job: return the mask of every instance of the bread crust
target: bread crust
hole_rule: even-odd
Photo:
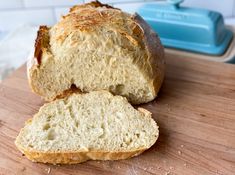
[[[133,24],[136,24],[141,32],[140,37],[136,39],[124,31],[124,35],[128,38],[133,45],[141,45],[141,47],[144,47],[147,57],[142,60],[138,60],[139,68],[143,74],[147,81],[148,86],[151,92],[151,99],[140,103],[145,103],[150,101],[154,99],[157,95],[163,82],[165,69],[164,50],[159,38],[157,35],[150,27],[138,14],[135,14],[129,17],[133,20]],[[45,26],[41,26],[39,29],[35,45],[35,49],[34,54],[31,54],[31,58],[28,62],[28,66],[27,71],[29,84],[33,92],[38,94],[43,97],[47,101],[51,101],[61,96],[65,96],[69,92],[73,92],[73,89],[68,89],[53,97],[48,97],[32,82],[37,81],[32,75],[40,72],[40,67],[42,54],[43,48],[47,47],[43,41],[46,36],[45,33],[49,33],[49,28]],[[75,28],[70,30],[80,30],[88,32],[93,29],[97,25],[102,25],[99,23],[104,23],[107,21],[100,21],[99,17],[94,16],[92,20],[89,17],[88,21],[90,20],[87,25],[85,24],[80,26],[70,23],[61,23],[60,25],[65,31],[63,35],[62,34],[58,36],[58,41],[62,39],[67,36],[70,31],[66,31],[67,25],[71,25]],[[104,7],[111,10],[121,11],[110,6],[96,1],[82,5],[72,7],[69,14],[63,18],[71,18],[71,22],[72,21],[80,20],[76,18],[75,11],[82,9],[87,13],[90,9],[86,7]],[[131,102],[133,104],[139,104],[139,102]],[[141,62],[147,63],[142,65],[141,66]],[[87,9],[83,9],[85,6]]]
[[[77,9],[89,6],[94,7],[106,7],[107,8],[121,10],[117,8],[115,8],[107,4],[102,4],[101,2],[97,1],[92,1],[94,2],[90,2],[82,5],[76,5],[70,8],[70,12],[69,10],[70,13],[76,11]]]
[[[45,39],[46,32],[47,34],[49,29],[47,26],[39,26],[39,27],[35,41],[34,48],[29,55],[27,61],[27,76],[30,88],[32,89],[32,91],[40,95],[42,95],[37,89],[37,87],[33,86],[33,82],[32,84],[33,79],[31,78],[33,73],[37,71],[39,66],[40,66],[41,62],[42,52],[43,52],[43,48],[45,48],[43,40]]]
[[[34,162],[46,163],[55,164],[75,164],[84,162],[90,160],[116,160],[127,159],[138,155],[145,151],[147,148],[137,150],[122,152],[124,151],[117,152],[97,151],[89,151],[59,152],[40,152],[33,150],[26,150],[16,143],[16,145],[21,152],[30,160]]]
[[[157,92],[158,93],[163,82],[164,77],[165,69],[164,49],[158,36],[150,27],[143,18],[136,13],[132,16],[132,17],[134,21],[138,24],[144,33],[143,38],[142,38],[145,44],[145,48],[147,52],[148,58],[146,61],[151,65],[152,71],[150,76],[153,78],[153,81],[149,81],[149,84],[152,88],[152,90],[154,94],[154,96],[157,96]]]

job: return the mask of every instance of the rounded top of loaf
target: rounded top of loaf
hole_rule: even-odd
[[[56,25],[51,28],[51,44],[58,43],[62,44],[65,40],[69,38],[69,36],[74,35],[81,32],[86,34],[97,33],[95,34],[105,35],[105,32],[113,32],[117,34],[120,34],[129,41],[131,45],[142,47],[144,47],[143,38],[144,31],[138,23],[134,20],[135,16],[133,16],[120,10],[104,4],[102,4],[97,1],[81,5],[75,6],[71,8],[69,13],[61,18],[61,19]],[[77,41],[77,36],[76,39]]]

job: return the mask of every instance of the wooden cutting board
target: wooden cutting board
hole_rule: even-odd
[[[156,144],[149,150],[137,157],[126,160],[116,161],[89,161],[81,164],[75,165],[58,166],[33,163],[26,159],[16,148],[14,144],[14,140],[24,122],[34,114],[44,102],[36,95],[31,92],[28,86],[26,75],[26,67],[24,66],[16,71],[0,85],[0,175],[10,175],[14,174],[21,175],[32,175],[53,174],[57,175],[68,174],[72,175],[79,174],[125,174],[142,175],[146,174],[169,175],[235,175],[235,65],[230,65],[222,63],[209,62],[202,60],[185,58],[178,56],[167,55],[167,64],[166,77],[162,88],[158,98],[154,101],[143,106],[152,112],[154,118],[160,126],[160,137]]]

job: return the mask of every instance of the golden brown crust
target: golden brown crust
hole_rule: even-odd
[[[108,27],[110,28],[109,25],[117,25],[120,21],[117,20],[122,20],[124,19],[119,19],[117,18],[117,14],[121,14],[120,10],[104,4],[99,3],[99,5],[95,2],[90,2],[92,3],[87,3],[83,5],[81,5],[75,6],[70,9],[70,13],[69,13],[61,18],[63,19],[61,20],[53,27],[55,32],[53,37],[54,37],[56,42],[63,42],[71,33],[80,31],[87,32],[95,31],[100,28],[103,27],[103,28]],[[125,33],[125,27],[121,25],[120,26],[120,31],[124,31]],[[101,8],[98,11],[97,8]]]
[[[147,116],[151,118],[152,118],[152,113],[146,109],[141,107],[136,108],[139,109],[137,110],[141,112],[145,115],[143,116]]]
[[[163,82],[165,69],[164,49],[158,36],[157,35],[143,19],[143,18],[138,15],[139,14],[134,14],[133,16],[133,20],[138,24],[144,33],[142,36],[142,38],[145,44],[145,48],[147,52],[148,58],[147,62],[148,61],[152,68],[152,76],[154,79],[154,81],[153,82],[149,82],[152,86],[154,92],[156,96]]]
[[[38,66],[41,64],[41,60],[43,49],[45,46],[43,45],[48,45],[47,41],[50,41],[49,40],[48,36],[48,32],[49,28],[46,26],[39,26],[39,28],[37,32],[37,35],[35,41],[33,52],[31,52],[28,58],[27,64],[27,68],[28,78],[29,78],[30,69],[33,69],[33,67]],[[46,39],[48,40],[46,41],[45,41]]]
[[[50,40],[49,35],[49,30],[50,28],[46,26],[39,26],[39,27],[35,41],[33,52],[30,53],[27,62],[27,75],[30,88],[36,93],[40,95],[42,95],[33,84],[32,81],[33,81],[32,76],[32,74],[37,72],[42,61],[42,57],[44,53],[48,53],[50,52],[50,48],[49,41]]]
[[[80,163],[84,162],[88,160],[114,160],[127,159],[138,155],[145,151],[148,148],[136,150],[124,152],[121,151],[119,152],[96,151],[87,151],[81,152],[83,151],[65,152],[39,152],[32,150],[31,151],[23,149],[21,146],[16,143],[16,145],[21,152],[30,160],[34,162],[48,163],[55,164],[73,164]]]
[[[73,84],[72,84],[70,88],[71,89],[68,89],[63,92],[55,97],[53,100],[60,99],[67,97],[73,94],[74,93],[78,93],[79,94],[84,93],[79,89]]]
[[[49,41],[48,36],[48,30],[49,30],[47,26],[40,26],[38,32],[37,31],[37,36],[35,41],[35,45],[34,58],[35,58],[37,62],[35,62],[39,65],[41,64],[42,48],[43,48],[49,43],[46,41]]]
[[[31,52],[28,58],[27,65],[27,75],[29,84],[32,90],[37,93],[36,90],[36,88],[34,88],[31,81],[32,81],[31,77],[32,77],[31,75],[34,71],[38,69],[38,67],[41,63],[42,55],[43,52],[49,44],[49,33],[48,35],[49,28],[46,26],[39,26],[39,27],[35,41],[34,50],[35,51]]]
[[[101,7],[105,7],[111,9],[115,9],[120,10],[117,8],[115,8],[107,4],[104,4],[96,0],[97,1],[90,2],[83,5],[78,5],[74,6],[71,8],[70,9],[69,13],[70,11],[70,13],[76,11],[81,8],[88,7],[96,7],[94,8]]]

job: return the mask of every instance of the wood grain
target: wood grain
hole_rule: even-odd
[[[90,161],[77,165],[57,166],[33,163],[27,160],[16,148],[14,144],[14,140],[24,122],[32,116],[44,102],[36,95],[30,92],[27,81],[25,65],[15,72],[0,85],[0,175],[29,175],[54,174],[58,175],[67,174],[73,175],[78,174],[124,174],[143,175],[147,174],[172,175],[235,175],[235,66],[221,63],[210,62],[196,59],[183,58],[179,56],[167,55],[167,68],[165,81],[158,98],[154,101],[148,104],[142,105],[153,113],[154,118],[158,123],[160,127],[160,137],[156,144],[149,150],[137,157],[131,159],[118,161]]]

